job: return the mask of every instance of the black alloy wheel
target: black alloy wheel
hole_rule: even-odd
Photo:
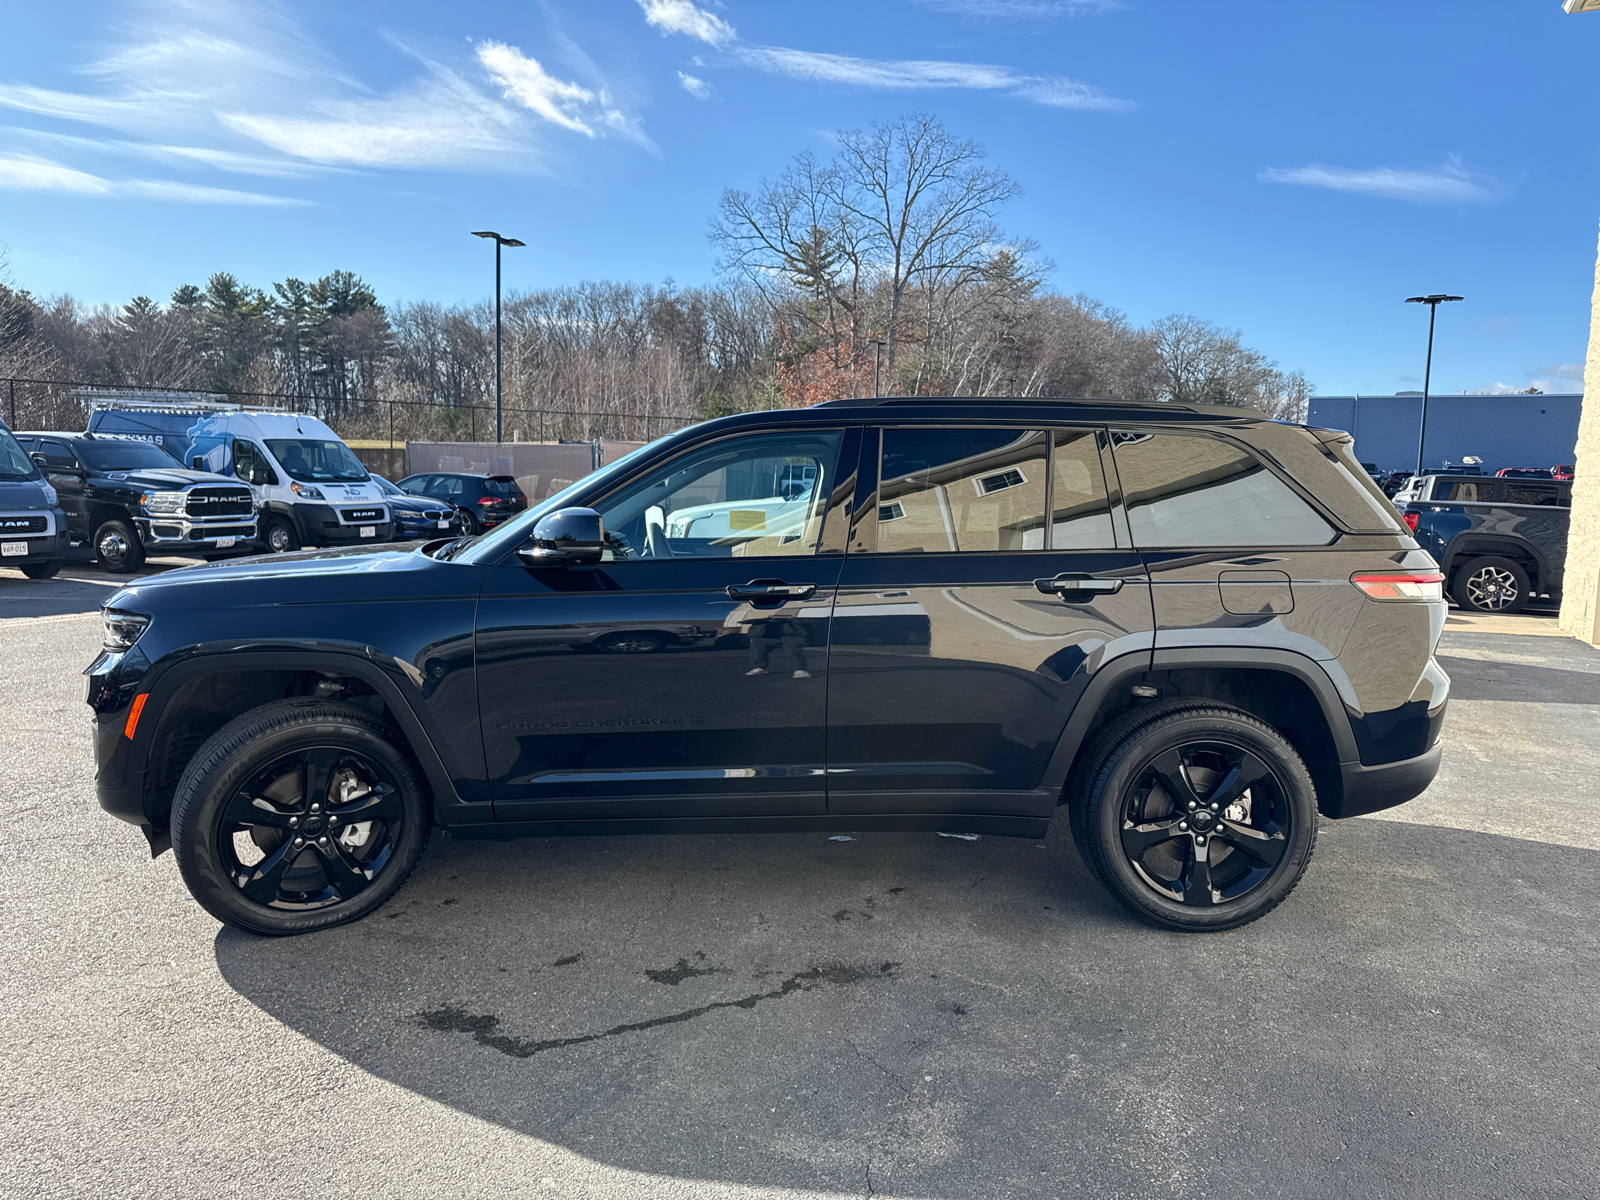
[[[427,808],[411,762],[395,743],[395,732],[367,711],[348,703],[289,699],[243,714],[211,738],[193,758],[178,785],[172,816],[173,845],[184,880],[199,903],[221,921],[255,934],[289,934],[340,924],[366,915],[395,893],[415,867],[429,832]]]
[[[1314,786],[1300,757],[1279,732],[1247,713],[1202,701],[1171,701],[1139,708],[1108,730],[1089,753],[1093,775],[1074,805],[1074,832],[1083,856],[1112,894],[1144,920],[1175,929],[1206,932],[1234,928],[1263,916],[1289,895],[1305,870],[1314,846],[1317,816]]]
[[[1462,608],[1480,612],[1509,615],[1522,611],[1530,596],[1530,583],[1526,570],[1514,560],[1497,556],[1488,556],[1471,560],[1457,570],[1452,581],[1452,596]]]
[[[130,573],[139,569],[145,561],[145,551],[138,534],[129,521],[118,518],[104,521],[94,533],[93,542],[97,559],[104,570],[114,573]]]

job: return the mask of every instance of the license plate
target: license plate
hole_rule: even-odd
[[[438,528],[443,529],[448,529],[450,526],[450,520],[440,520],[436,522]]]
[[[26,542],[17,541],[0,543],[0,556],[10,557],[15,556],[25,556],[28,552],[28,546]]]
[[[236,537],[217,537],[215,544],[217,549],[226,549],[231,548],[235,545]]]
[[[364,538],[369,537],[375,537],[376,533],[376,526],[362,526],[359,530],[359,536]]]

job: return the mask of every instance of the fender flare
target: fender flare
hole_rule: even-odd
[[[169,666],[153,681],[127,764],[127,787],[132,793],[143,797],[149,758],[172,698],[184,684],[208,674],[239,671],[310,671],[339,674],[362,680],[384,701],[432,793],[436,823],[450,825],[493,821],[492,805],[487,798],[474,802],[463,800],[437,750],[433,736],[393,678],[370,657],[354,651],[331,649],[311,653],[289,649],[278,651],[201,652]]]
[[[1536,566],[1536,575],[1530,582],[1536,592],[1544,590],[1541,586],[1549,577],[1549,565],[1545,554],[1531,542],[1517,534],[1494,534],[1481,531],[1465,531],[1456,536],[1446,549],[1446,558],[1442,567],[1448,578],[1457,569],[1473,558],[1492,556],[1505,557],[1505,552],[1489,544],[1497,542],[1515,545],[1532,558]]]

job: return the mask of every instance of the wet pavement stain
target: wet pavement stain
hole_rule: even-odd
[[[727,968],[691,966],[686,959],[680,958],[673,967],[659,970],[646,970],[644,974],[655,982],[668,986],[677,986],[689,978],[717,974],[732,974]],[[698,963],[706,961],[706,955],[701,951],[694,956]]]
[[[561,967],[575,964],[583,958],[583,953],[579,952],[571,955],[559,958],[552,963],[552,967]]]
[[[750,1009],[762,1001],[777,999],[799,992],[809,992],[825,985],[846,986],[874,978],[893,977],[900,963],[885,962],[877,968],[840,964],[816,966],[790,976],[776,989],[727,1001],[720,1001],[661,1017],[618,1025],[605,1031],[555,1039],[531,1040],[493,1033],[500,1023],[499,1017],[488,1014],[475,1015],[453,1005],[416,1015],[422,1028],[445,1033],[468,1033],[479,1044],[516,1058],[527,1058],[545,1051],[597,1041],[620,1035],[688,1021],[720,1009],[735,1008]]]

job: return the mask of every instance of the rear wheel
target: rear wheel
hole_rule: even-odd
[[[1451,589],[1453,598],[1462,608],[1485,613],[1512,614],[1523,610],[1529,598],[1531,587],[1526,570],[1515,560],[1498,556],[1487,556],[1471,560],[1456,570]]]
[[[1138,710],[1106,731],[1091,750],[1073,816],[1075,839],[1090,867],[1116,898],[1142,919],[1168,928],[1198,932],[1227,930],[1258,919],[1284,900],[1300,880],[1314,849],[1317,815],[1315,789],[1300,756],[1277,731],[1245,712],[1205,702],[1175,701]]]
[[[218,920],[251,933],[278,935],[309,931],[355,920],[379,907],[402,886],[419,859],[431,829],[427,805],[413,767],[386,723],[354,705],[316,700],[288,700],[264,706],[233,720],[203,745],[178,781],[172,812],[172,841],[180,871],[194,898]]]
[[[456,526],[463,536],[476,536],[482,532],[482,524],[476,513],[469,509],[463,508],[457,510]]]
[[[145,561],[144,547],[136,531],[128,521],[118,518],[104,521],[94,533],[93,541],[97,559],[105,570],[115,573],[128,573],[138,570]]]

